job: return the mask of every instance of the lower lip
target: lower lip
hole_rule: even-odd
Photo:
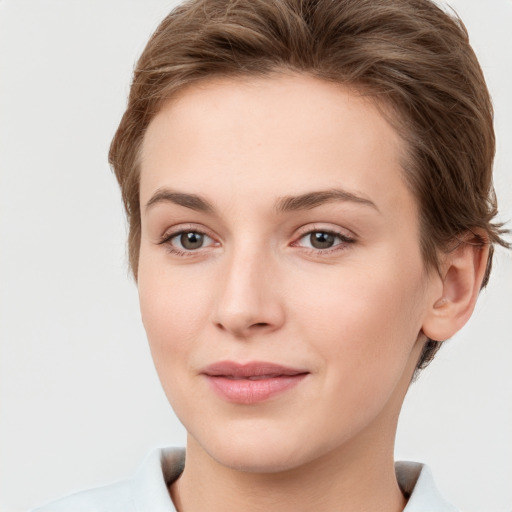
[[[257,380],[243,379],[232,379],[221,376],[207,376],[208,380],[215,391],[223,398],[231,402],[241,404],[252,404],[265,401],[298,385],[308,374],[298,374],[261,379]]]

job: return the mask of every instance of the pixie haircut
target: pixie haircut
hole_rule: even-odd
[[[145,131],[164,103],[184,87],[214,77],[265,77],[281,72],[302,73],[347,87],[374,100],[405,142],[405,153],[402,157],[403,176],[419,207],[421,252],[427,270],[439,270],[439,253],[449,251],[461,243],[490,244],[490,254],[482,286],[488,283],[494,244],[509,246],[503,238],[503,225],[493,221],[498,209],[492,182],[492,167],[495,150],[492,104],[480,66],[470,45],[465,27],[457,15],[449,15],[429,0],[189,0],[176,8],[163,20],[149,41],[136,65],[126,110],[111,144],[109,160],[119,182],[129,223],[128,247],[131,270],[137,280],[141,230],[139,191],[139,158]],[[443,341],[428,339],[416,368],[422,369],[429,363]]]

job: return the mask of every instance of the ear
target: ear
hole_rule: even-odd
[[[422,327],[423,333],[429,338],[436,341],[445,341],[451,337],[464,326],[469,319],[474,309],[485,273],[489,254],[489,244],[485,242],[486,238],[484,234],[469,233],[469,235],[458,241],[456,247],[442,256],[441,267],[442,292],[437,291],[433,297]]]

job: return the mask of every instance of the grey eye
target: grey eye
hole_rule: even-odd
[[[201,233],[195,232],[184,232],[179,235],[179,241],[182,247],[187,250],[192,250],[200,248],[203,246],[204,240],[205,235]]]
[[[311,246],[317,249],[325,249],[330,248],[335,244],[336,235],[326,232],[316,231],[309,234],[309,239]]]

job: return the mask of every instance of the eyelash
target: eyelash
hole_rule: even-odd
[[[305,252],[314,255],[327,256],[335,252],[339,252],[347,249],[347,246],[356,242],[356,239],[334,230],[318,228],[313,228],[301,234],[297,240],[290,245],[297,248],[297,242],[314,233],[319,233],[331,235],[338,239],[339,243],[329,248],[324,249],[304,248]],[[167,249],[169,253],[184,257],[194,257],[202,247],[195,250],[182,250],[177,248],[171,244],[171,240],[185,233],[193,233],[208,237],[213,240],[213,237],[203,230],[190,227],[192,228],[182,229],[164,234],[158,245],[167,245]]]
[[[320,233],[334,236],[339,242],[331,247],[324,249],[317,249],[312,247],[304,248],[305,252],[317,256],[328,256],[334,253],[346,250],[348,246],[356,242],[356,239],[348,236],[338,231],[330,229],[320,228],[314,227],[302,233],[297,240],[298,241],[291,244],[295,248],[299,241],[315,233]]]
[[[165,233],[159,243],[157,244],[162,245],[167,245],[167,249],[169,253],[177,255],[177,256],[192,257],[197,255],[198,250],[181,250],[171,245],[171,240],[185,233],[195,233],[200,235],[205,236],[213,240],[213,237],[203,230],[196,228],[191,226],[191,227],[183,229],[183,228],[169,233]]]

